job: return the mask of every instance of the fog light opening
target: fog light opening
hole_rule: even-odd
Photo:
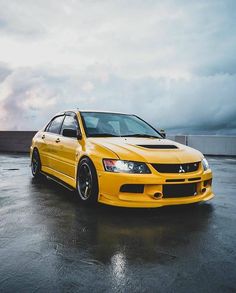
[[[204,187],[211,186],[212,184],[212,179],[208,179],[210,180],[205,180],[204,183]]]
[[[162,197],[162,193],[161,192],[157,192],[152,196],[156,199],[158,199]]]
[[[206,188],[203,188],[202,191],[202,193],[205,193],[206,192]]]

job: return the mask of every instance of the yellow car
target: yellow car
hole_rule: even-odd
[[[135,115],[107,112],[71,110],[62,112],[53,117],[47,125],[33,137],[31,149],[31,167],[33,176],[38,177],[43,174],[70,188],[76,189],[81,200],[88,203],[98,202],[114,206],[131,207],[146,207],[151,208],[171,205],[186,204],[209,200],[214,196],[212,189],[212,173],[207,161],[200,152],[182,144],[166,139],[164,134],[159,132],[145,121]]]

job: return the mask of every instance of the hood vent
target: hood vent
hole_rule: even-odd
[[[174,145],[169,145],[162,144],[158,145],[137,145],[144,148],[153,149],[178,149],[178,147]]]

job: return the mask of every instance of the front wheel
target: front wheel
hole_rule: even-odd
[[[97,173],[95,168],[93,164],[89,158],[83,158],[79,163],[77,175],[77,190],[81,200],[87,203],[93,203],[97,202],[98,196],[98,184]]]
[[[34,178],[39,178],[41,175],[41,162],[39,153],[37,149],[34,149],[32,154],[31,167],[32,174]]]

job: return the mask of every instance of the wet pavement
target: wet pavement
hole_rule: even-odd
[[[236,292],[236,158],[208,157],[214,173],[214,189],[216,196],[212,201],[202,204],[152,209],[127,209],[102,206],[86,207],[81,204],[75,194],[49,180],[36,181],[31,178],[28,155],[5,155],[1,154],[0,159],[0,292]]]

